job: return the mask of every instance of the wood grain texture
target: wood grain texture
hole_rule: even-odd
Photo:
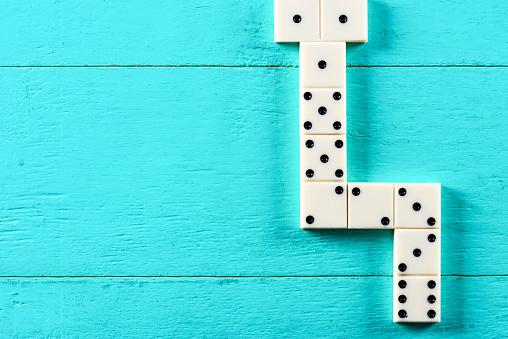
[[[273,43],[273,1],[99,1],[21,1],[3,0],[0,12],[0,292],[0,338],[99,337],[336,337],[359,338],[374,335],[389,338],[496,338],[508,336],[508,213],[506,209],[508,169],[508,99],[504,91],[508,85],[507,2],[387,0],[369,0],[369,44],[348,44],[348,157],[350,181],[443,182],[443,322],[434,326],[392,324],[392,232],[372,230],[301,231],[298,227],[298,45]]]
[[[96,337],[104,338],[133,337],[170,337],[174,338],[205,337],[257,337],[362,338],[369,336],[392,338],[474,338],[500,338],[508,336],[508,328],[500,326],[501,320],[508,317],[507,299],[508,277],[469,278],[447,277],[443,279],[442,324],[392,324],[392,277],[369,277],[364,278],[306,278],[179,279],[115,278],[83,279],[0,279],[0,287],[3,292],[0,296],[0,336],[5,337],[27,338],[40,337]],[[482,300],[488,301],[488,307],[477,307]],[[481,296],[477,291],[481,284]]]
[[[0,65],[228,65],[296,65],[298,59],[297,44],[278,45],[273,43],[273,1],[208,1],[200,0],[174,1],[156,0],[148,3],[134,0],[86,1],[73,0],[69,1],[50,0],[38,2],[7,0],[2,2],[0,39],[3,43],[0,52]],[[348,64],[357,65],[506,65],[507,46],[506,42],[508,2],[504,1],[488,1],[468,0],[456,1],[440,0],[429,2],[418,0],[369,0],[369,44],[349,44],[348,49]]]
[[[0,102],[2,109],[0,164],[4,171],[1,181],[0,276],[74,275],[171,275],[319,275],[392,274],[392,231],[305,231],[298,229],[298,70],[293,68],[169,68],[133,68],[25,69],[1,69]],[[443,182],[443,275],[485,275],[508,274],[506,252],[508,233],[506,202],[508,123],[504,116],[508,102],[501,89],[508,87],[508,68],[488,68],[357,68],[348,70],[348,150],[350,181],[397,182]]]

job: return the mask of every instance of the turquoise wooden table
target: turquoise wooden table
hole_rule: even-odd
[[[134,1],[17,1],[2,2],[0,18],[0,338],[101,337],[328,337],[353,338],[377,335],[388,338],[496,338],[508,336],[508,132],[507,1],[474,1],[370,0],[369,5],[369,43],[347,45],[349,181],[404,182],[441,182],[443,186],[442,323],[433,325],[404,325],[392,323],[392,231],[364,230],[307,231],[299,230],[298,45],[273,43],[273,1]]]

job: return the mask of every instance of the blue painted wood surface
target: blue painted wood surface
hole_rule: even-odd
[[[90,279],[70,278],[2,279],[0,300],[2,308],[0,335],[4,337],[91,337],[95,338],[142,337],[304,337],[363,338],[367,337],[406,338],[462,338],[474,334],[480,338],[500,338],[506,333],[501,317],[506,314],[506,297],[499,292],[508,289],[508,277],[443,277],[443,312],[447,313],[446,320],[438,324],[396,324],[392,322],[391,309],[392,287],[392,277],[323,277],[303,278],[299,277],[271,278],[100,278]],[[482,300],[489,302],[478,308]],[[467,312],[456,312],[458,308]]]
[[[175,337],[206,336],[360,337],[380,333],[387,337],[506,337],[508,333],[508,189],[508,128],[506,12],[507,2],[393,0],[369,2],[369,43],[348,45],[348,156],[350,181],[443,182],[443,322],[429,326],[391,324],[392,231],[301,231],[298,226],[298,46],[272,44],[272,1],[153,1],[5,2],[0,13],[0,169],[0,331],[1,337]]]

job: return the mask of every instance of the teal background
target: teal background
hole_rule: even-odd
[[[307,231],[299,230],[298,45],[273,43],[273,1],[207,1],[201,0],[3,1],[0,18],[0,338],[225,337],[398,337],[496,338],[508,336],[508,134],[507,1],[369,0],[369,43],[347,45],[349,181],[443,183],[442,323],[432,325],[392,323],[392,231],[362,230]]]

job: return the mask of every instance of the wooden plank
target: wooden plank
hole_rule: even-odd
[[[273,44],[273,1],[211,1],[191,0],[179,2],[156,0],[147,3],[135,0],[85,1],[64,1],[52,0],[41,2],[8,0],[2,2],[0,38],[2,42],[0,65],[251,65],[297,65],[298,55],[296,44],[280,45]],[[452,1],[442,0],[426,3],[419,0],[369,0],[369,43],[365,45],[352,44],[348,48],[348,62],[352,65],[506,65],[506,40],[508,3],[504,1],[481,3],[475,0]]]
[[[0,167],[3,171],[0,181],[0,276],[74,275],[309,275],[392,274],[392,233],[388,231],[303,231],[298,228],[298,69],[290,68],[5,68],[0,71],[0,120]],[[348,70],[349,162],[350,181],[443,182],[443,275],[507,274],[508,216],[506,204],[508,121],[505,117],[507,102],[503,90],[508,84],[508,68],[357,68]]]
[[[508,336],[508,311],[506,304],[508,285],[508,277],[443,278],[442,322],[438,324],[396,324],[392,322],[392,277],[343,278],[298,278],[186,279],[110,278],[88,279],[0,279],[1,290],[0,335],[8,338],[71,337],[109,338],[150,336],[155,337],[334,337],[361,338],[375,334],[378,338],[433,338],[437,337],[456,338],[499,338]]]

